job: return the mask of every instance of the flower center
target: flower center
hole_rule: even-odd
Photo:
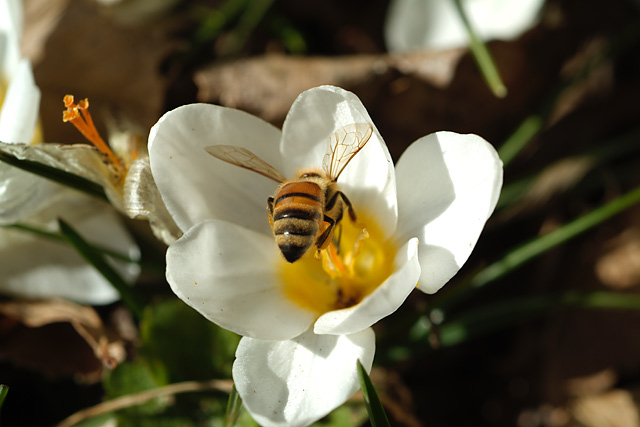
[[[281,259],[279,267],[286,295],[297,304],[319,314],[356,305],[389,277],[393,271],[394,258],[398,248],[391,242],[384,239],[379,227],[371,218],[364,216],[358,211],[359,221],[355,224],[345,217],[334,232],[333,242],[318,254],[312,249],[297,261],[291,264]]]

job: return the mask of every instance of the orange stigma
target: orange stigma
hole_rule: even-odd
[[[122,168],[122,162],[113,152],[106,142],[100,136],[95,126],[88,110],[89,106],[89,102],[87,98],[80,100],[76,105],[73,95],[65,95],[63,99],[64,104],[67,109],[63,113],[63,122],[71,122],[82,135],[88,140],[102,153],[107,156],[109,162],[115,166],[118,171]]]

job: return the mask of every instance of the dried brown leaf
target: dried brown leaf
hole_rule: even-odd
[[[0,303],[0,358],[9,360],[16,365],[43,372],[52,377],[73,375],[78,381],[89,382],[99,381],[103,367],[111,369],[124,359],[126,355],[124,341],[105,326],[93,307],[79,305],[65,300],[14,300]]]

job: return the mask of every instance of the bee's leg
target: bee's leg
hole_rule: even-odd
[[[324,222],[329,224],[325,230],[316,238],[315,243],[318,250],[324,249],[329,243],[328,237],[331,235],[336,224],[335,220],[326,215],[324,217]]]
[[[268,215],[270,226],[273,230],[273,220],[274,198],[272,197],[268,197],[267,202],[267,207]]]
[[[339,255],[340,253],[340,246],[342,230],[342,223],[338,223],[337,226],[338,231],[337,236],[338,237],[334,239],[336,243],[336,250]]]
[[[327,205],[327,210],[330,210],[329,206],[333,207],[334,206],[338,196],[340,196],[347,207],[348,209],[349,216],[352,222],[356,222],[356,215],[352,205],[350,201],[344,193],[340,191],[337,191]]]
[[[347,205],[348,209],[349,216],[352,222],[356,222],[356,214],[350,201],[344,194],[345,193],[340,192],[342,198],[346,205]]]

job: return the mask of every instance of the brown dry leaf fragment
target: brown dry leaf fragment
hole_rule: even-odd
[[[14,300],[0,303],[0,358],[9,360],[14,364],[42,372],[52,377],[73,375],[80,382],[95,382],[100,380],[103,366],[111,370],[126,357],[124,342],[112,332],[106,328],[98,315],[92,307],[79,305],[65,300]]]
[[[223,105],[249,111],[269,121],[275,121],[284,117],[294,99],[304,90],[323,84],[330,84],[347,87],[353,84],[369,79],[388,70],[388,63],[383,57],[368,55],[335,58],[315,57],[294,57],[273,54],[259,57],[212,65],[197,72],[194,77],[198,90],[198,100],[205,102],[218,102]]]
[[[637,427],[640,423],[640,412],[637,404],[634,400],[634,396],[629,391],[623,390],[612,390],[606,393],[594,396],[587,396],[577,400],[572,406],[571,411],[578,424],[587,427]]]
[[[573,378],[566,381],[566,388],[569,395],[578,397],[602,393],[610,389],[615,384],[618,379],[617,372],[610,368],[594,373],[594,374]]]
[[[626,289],[640,285],[640,231],[634,228],[631,228],[613,239],[609,243],[612,248],[602,255],[596,262],[595,267],[595,271],[599,279],[607,286],[617,290]]]
[[[404,75],[411,75],[421,79],[435,87],[445,87],[453,77],[455,67],[463,52],[462,50],[438,52],[421,52],[399,55],[360,55],[333,57],[298,57],[273,54],[209,66],[196,73],[194,79],[198,88],[198,100],[205,102],[218,102],[223,105],[253,112],[268,121],[276,121],[284,117],[294,99],[304,90],[321,85],[328,84],[344,87],[351,87],[376,79],[393,69]]]

